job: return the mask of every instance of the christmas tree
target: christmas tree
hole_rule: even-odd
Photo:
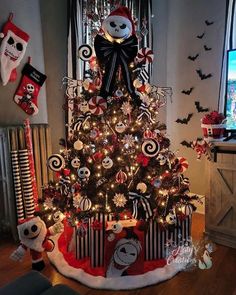
[[[195,208],[193,202],[198,197],[189,195],[189,180],[183,174],[188,167],[188,162],[184,157],[176,156],[170,149],[170,140],[167,135],[165,125],[160,123],[158,115],[159,109],[165,105],[167,99],[171,94],[171,88],[153,86],[148,83],[148,66],[153,62],[153,53],[151,49],[145,48],[138,49],[138,44],[131,16],[126,8],[121,7],[111,13],[102,25],[104,35],[97,34],[94,41],[96,56],[92,54],[92,48],[88,45],[82,45],[79,49],[79,57],[90,67],[85,73],[85,79],[81,81],[66,78],[67,87],[66,92],[68,99],[72,99],[74,104],[73,117],[70,123],[68,138],[59,140],[62,147],[60,154],[53,154],[48,160],[48,166],[56,173],[57,181],[48,184],[43,190],[43,209],[50,219],[53,213],[56,221],[62,213],[68,217],[70,224],[74,226],[98,212],[111,214],[115,220],[134,219],[144,223],[151,219],[157,221],[162,228],[175,228],[177,217],[183,219],[190,215]]]

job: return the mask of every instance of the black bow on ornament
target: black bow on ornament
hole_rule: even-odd
[[[100,35],[97,35],[95,38],[94,45],[97,58],[100,64],[105,65],[105,73],[103,77],[101,89],[100,94],[103,98],[107,98],[107,96],[111,95],[114,88],[116,75],[119,66],[121,66],[122,75],[126,85],[128,91],[133,99],[140,104],[139,100],[139,96],[136,95],[132,80],[131,79],[131,74],[128,65],[133,61],[137,54],[138,48],[137,46],[138,44],[136,36],[133,35],[126,39],[121,43],[111,42]]]

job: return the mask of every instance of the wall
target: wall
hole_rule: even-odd
[[[225,7],[225,1],[219,0],[170,0],[168,6],[168,30],[167,53],[167,84],[173,88],[173,102],[168,101],[167,112],[167,124],[168,130],[172,143],[172,150],[179,150],[179,156],[185,156],[189,161],[190,166],[186,175],[189,176],[191,183],[191,191],[200,194],[206,194],[207,185],[206,160],[197,161],[195,154],[192,150],[180,145],[181,140],[186,140],[191,141],[202,135],[200,124],[200,118],[204,115],[197,112],[194,105],[194,101],[199,100],[204,107],[210,107],[211,110],[217,109],[220,76],[224,29]],[[186,117],[189,112],[194,114],[188,125],[175,123],[175,119]],[[205,73],[212,73],[214,77],[204,80],[200,80],[195,70],[200,68]],[[181,93],[182,89],[188,89],[194,87],[192,94],[188,96]],[[199,52],[199,58],[194,62],[187,59],[188,56],[197,54]],[[205,20],[215,21],[212,26],[205,26]],[[204,51],[203,44],[212,47],[212,51]],[[201,34],[205,31],[205,35],[202,40],[195,37]]]
[[[39,0],[30,1],[28,0],[0,0],[0,26],[1,28],[6,21],[10,12],[14,13],[13,22],[23,30],[27,32],[30,36],[30,38],[25,55],[21,63],[17,69],[18,75],[17,81],[13,83],[9,83],[5,86],[0,85],[0,126],[4,126],[16,124],[22,124],[23,121],[28,115],[23,111],[13,101],[13,97],[19,83],[21,76],[21,71],[29,56],[32,56],[32,65],[43,73],[45,73],[42,35],[40,13],[39,4]],[[39,108],[40,110],[38,114],[30,118],[31,123],[47,123],[48,120],[47,115],[46,95],[45,86],[43,86],[40,92],[38,99]]]
[[[40,2],[42,25],[44,49],[45,63],[46,72],[48,76],[46,88],[47,92],[48,120],[49,126],[51,127],[52,141],[52,148],[55,153],[59,151],[59,145],[58,143],[60,138],[65,137],[65,113],[62,107],[64,103],[64,89],[62,89],[62,79],[66,73],[67,47],[67,0],[41,0]]]

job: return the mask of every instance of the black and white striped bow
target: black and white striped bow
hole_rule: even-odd
[[[61,176],[59,181],[60,191],[62,195],[68,196],[70,192],[70,183],[71,185],[70,177],[68,176],[63,176],[65,175]]]
[[[155,123],[155,119],[154,121],[151,116],[151,112],[150,112],[146,103],[142,102],[140,107],[139,108],[141,111],[142,112],[138,115],[137,120],[140,121],[141,121],[144,116],[146,116],[151,123]]]
[[[149,199],[150,199],[150,195],[145,195],[147,196],[136,194],[138,193],[133,192],[129,192],[129,199],[133,201],[133,210],[132,214],[133,218],[137,219],[138,217],[138,203],[140,202],[145,212],[146,218],[146,219],[150,218],[153,214],[150,204]]]
[[[126,85],[127,89],[131,96],[135,94],[135,90],[132,82],[130,70],[128,66],[131,62],[133,62],[138,50],[138,45],[137,36],[133,35],[126,39],[121,43],[111,42],[102,36],[97,34],[94,41],[94,45],[97,58],[100,64],[105,65],[105,72],[103,77],[102,84],[100,91],[100,95],[104,98],[107,98],[107,96],[112,94],[114,87],[116,74],[120,65],[124,81]]]
[[[91,118],[91,112],[89,111],[85,112],[87,113],[82,114],[77,118],[76,123],[75,121],[72,125],[73,130],[79,131],[82,125],[83,126],[86,122],[87,120]]]

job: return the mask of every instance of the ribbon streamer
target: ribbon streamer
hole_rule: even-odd
[[[84,125],[87,121],[87,120],[91,118],[91,112],[89,111],[85,113],[80,115],[77,119],[76,122],[75,121],[72,125],[73,130],[79,131],[82,125],[83,127]]]
[[[61,176],[59,183],[60,187],[61,194],[67,196],[69,195],[69,186],[71,182],[70,181],[70,177],[68,176]]]
[[[140,202],[145,212],[146,218],[146,219],[150,218],[153,214],[149,201],[150,195],[145,195],[147,196],[140,195],[134,192],[129,192],[129,199],[133,201],[133,210],[132,214],[133,218],[137,219],[138,217],[138,203]]]
[[[155,119],[154,121],[151,116],[151,112],[149,111],[148,106],[144,103],[142,102],[140,107],[138,108],[142,111],[137,118],[138,121],[141,121],[144,115],[145,116],[146,116],[150,122],[155,123]]]

